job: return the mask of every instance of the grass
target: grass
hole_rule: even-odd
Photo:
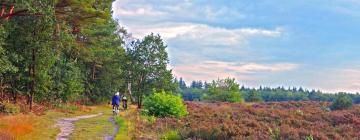
[[[111,108],[107,106],[99,106],[95,109],[99,112],[101,112],[104,114],[99,116],[91,118],[86,119],[82,119],[78,121],[75,122],[75,129],[70,138],[71,139],[77,139],[82,140],[80,139],[93,140],[101,140],[107,135],[111,135],[113,131],[113,126],[109,121],[109,119],[112,115]]]
[[[114,126],[109,122],[109,118],[112,116],[111,107],[106,105],[99,105],[97,106],[93,106],[81,108],[82,107],[76,108],[69,106],[62,106],[61,108],[47,111],[44,115],[39,116],[32,114],[20,114],[16,115],[0,116],[0,139],[14,139],[25,140],[32,139],[51,140],[56,139],[57,134],[60,132],[60,128],[55,126],[57,120],[61,118],[71,118],[77,116],[95,114],[102,112],[104,114],[99,116],[91,118],[83,119],[79,120],[74,123],[75,127],[74,132],[71,134],[70,139],[83,139],[92,140],[103,139],[107,135],[111,135],[113,132]],[[115,138],[117,140],[126,140],[131,139],[135,129],[134,124],[135,120],[138,116],[135,106],[129,106],[129,109],[126,111],[121,111],[119,116],[115,117],[115,122],[120,126],[117,134]]]
[[[115,122],[118,124],[119,128],[118,132],[115,138],[115,140],[128,140],[132,139],[132,135],[133,135],[135,130],[135,126],[134,124],[135,120],[138,116],[136,109],[136,106],[130,105],[127,111],[121,111],[119,116],[115,117]]]
[[[60,118],[69,118],[82,115],[95,114],[100,112],[104,112],[104,115],[96,117],[90,119],[96,119],[94,120],[88,120],[91,121],[95,121],[96,123],[100,122],[108,125],[112,127],[110,122],[108,122],[107,112],[111,113],[111,107],[106,107],[104,104],[99,106],[81,107],[74,109],[66,110],[69,108],[75,108],[68,105],[68,107],[64,106],[62,108],[48,111],[43,115],[38,116],[33,114],[24,114],[10,115],[0,116],[0,139],[14,139],[25,140],[32,139],[51,140],[55,139],[57,135],[60,131],[59,127],[55,127],[56,121]],[[89,132],[95,132],[101,127],[105,129],[105,125],[91,124],[91,125],[95,130]],[[82,124],[86,124],[89,125],[89,121],[87,123],[85,119],[83,123],[81,119],[77,125],[81,128]],[[78,132],[78,129],[74,130]],[[92,134],[88,133],[86,134]]]
[[[130,139],[130,137],[126,134],[128,133],[126,133],[128,129],[128,125],[124,118],[117,116],[116,115],[115,120],[116,123],[119,127],[119,129],[115,139],[119,139],[117,140],[124,139]]]

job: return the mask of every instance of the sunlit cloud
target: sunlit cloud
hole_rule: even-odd
[[[282,28],[277,28],[273,30],[262,29],[258,28],[245,28],[229,29],[218,27],[213,27],[206,25],[202,24],[182,23],[161,23],[163,24],[140,26],[132,27],[131,25],[130,28],[134,37],[140,38],[148,34],[153,33],[157,33],[161,35],[165,39],[174,39],[206,46],[207,45],[240,45],[248,41],[247,39],[255,37],[278,37],[282,34],[283,30]]]
[[[311,84],[318,86],[316,87],[321,87],[322,90],[333,92],[340,92],[344,91],[353,92],[360,92],[360,69],[334,69],[336,70],[326,71],[328,72],[319,73],[319,77],[321,77],[322,78],[317,81],[315,81]]]
[[[233,62],[210,61],[205,61],[204,63],[185,65],[176,66],[172,67],[174,71],[176,76],[181,77],[188,81],[195,80],[204,80],[208,81],[213,80],[219,78],[225,78],[229,77],[231,78],[235,78],[240,81],[255,80],[259,79],[249,74],[264,73],[274,73],[294,70],[300,66],[296,64],[286,63],[265,64],[251,63],[247,63],[241,64]]]

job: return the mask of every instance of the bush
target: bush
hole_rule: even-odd
[[[235,79],[228,78],[226,79],[218,79],[217,81],[213,81],[210,85],[208,89],[208,94],[204,96],[205,101],[206,100],[213,101],[232,102],[241,102],[244,100],[242,99],[240,91],[239,86],[240,85],[235,82]]]
[[[352,107],[353,103],[353,102],[350,96],[345,94],[338,94],[337,97],[333,103],[331,104],[330,109],[333,110],[339,110],[348,109]]]
[[[262,96],[261,98],[260,93],[254,90],[250,91],[250,92],[247,98],[248,103],[249,102],[259,102],[263,101]]]
[[[8,114],[16,114],[20,112],[20,107],[14,104],[7,102],[2,102],[4,103],[0,103],[0,112],[1,112]]]
[[[186,106],[183,102],[181,97],[170,94],[166,94],[165,92],[160,92],[162,93],[156,93],[145,98],[143,104],[143,108],[142,112],[147,115],[151,116],[160,117],[168,117],[166,116],[175,117],[182,117],[188,114],[186,107]]]

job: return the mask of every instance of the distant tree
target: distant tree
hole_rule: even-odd
[[[186,89],[187,87],[185,82],[181,76],[179,80],[179,85],[180,89]]]
[[[196,81],[192,81],[190,87],[191,88],[197,88],[197,82]]]
[[[233,102],[240,102],[243,100],[239,89],[239,83],[238,85],[235,81],[235,79],[228,78],[226,79],[218,79],[217,81],[213,81],[209,87],[208,91],[208,95],[204,98],[207,100],[214,101]]]
[[[199,81],[195,81],[195,80],[191,82],[191,86],[189,87],[193,88],[202,89],[203,88],[203,84],[201,80]]]
[[[203,87],[204,85],[204,89],[207,90],[209,88],[210,84],[205,81]]]
[[[200,79],[200,81],[197,81],[197,87],[198,89],[202,89],[203,87],[203,83]]]
[[[250,102],[259,102],[263,101],[263,100],[258,91],[254,90],[251,90],[247,98],[247,101]]]
[[[341,110],[351,108],[353,104],[353,100],[350,97],[350,96],[344,93],[339,93],[336,98],[334,102],[331,104],[330,109],[335,110]]]

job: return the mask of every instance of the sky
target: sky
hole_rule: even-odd
[[[134,37],[140,39],[153,32],[161,35],[168,47],[170,67],[177,78],[181,77],[188,83],[193,80],[209,81],[228,77],[235,78],[239,84],[251,87],[267,86],[272,87],[282,86],[287,87],[304,87],[308,89],[317,89],[328,92],[360,92],[360,0],[299,0],[295,1],[285,0],[181,0],[118,0],[113,3],[113,18],[119,21],[120,25],[125,27]]]

